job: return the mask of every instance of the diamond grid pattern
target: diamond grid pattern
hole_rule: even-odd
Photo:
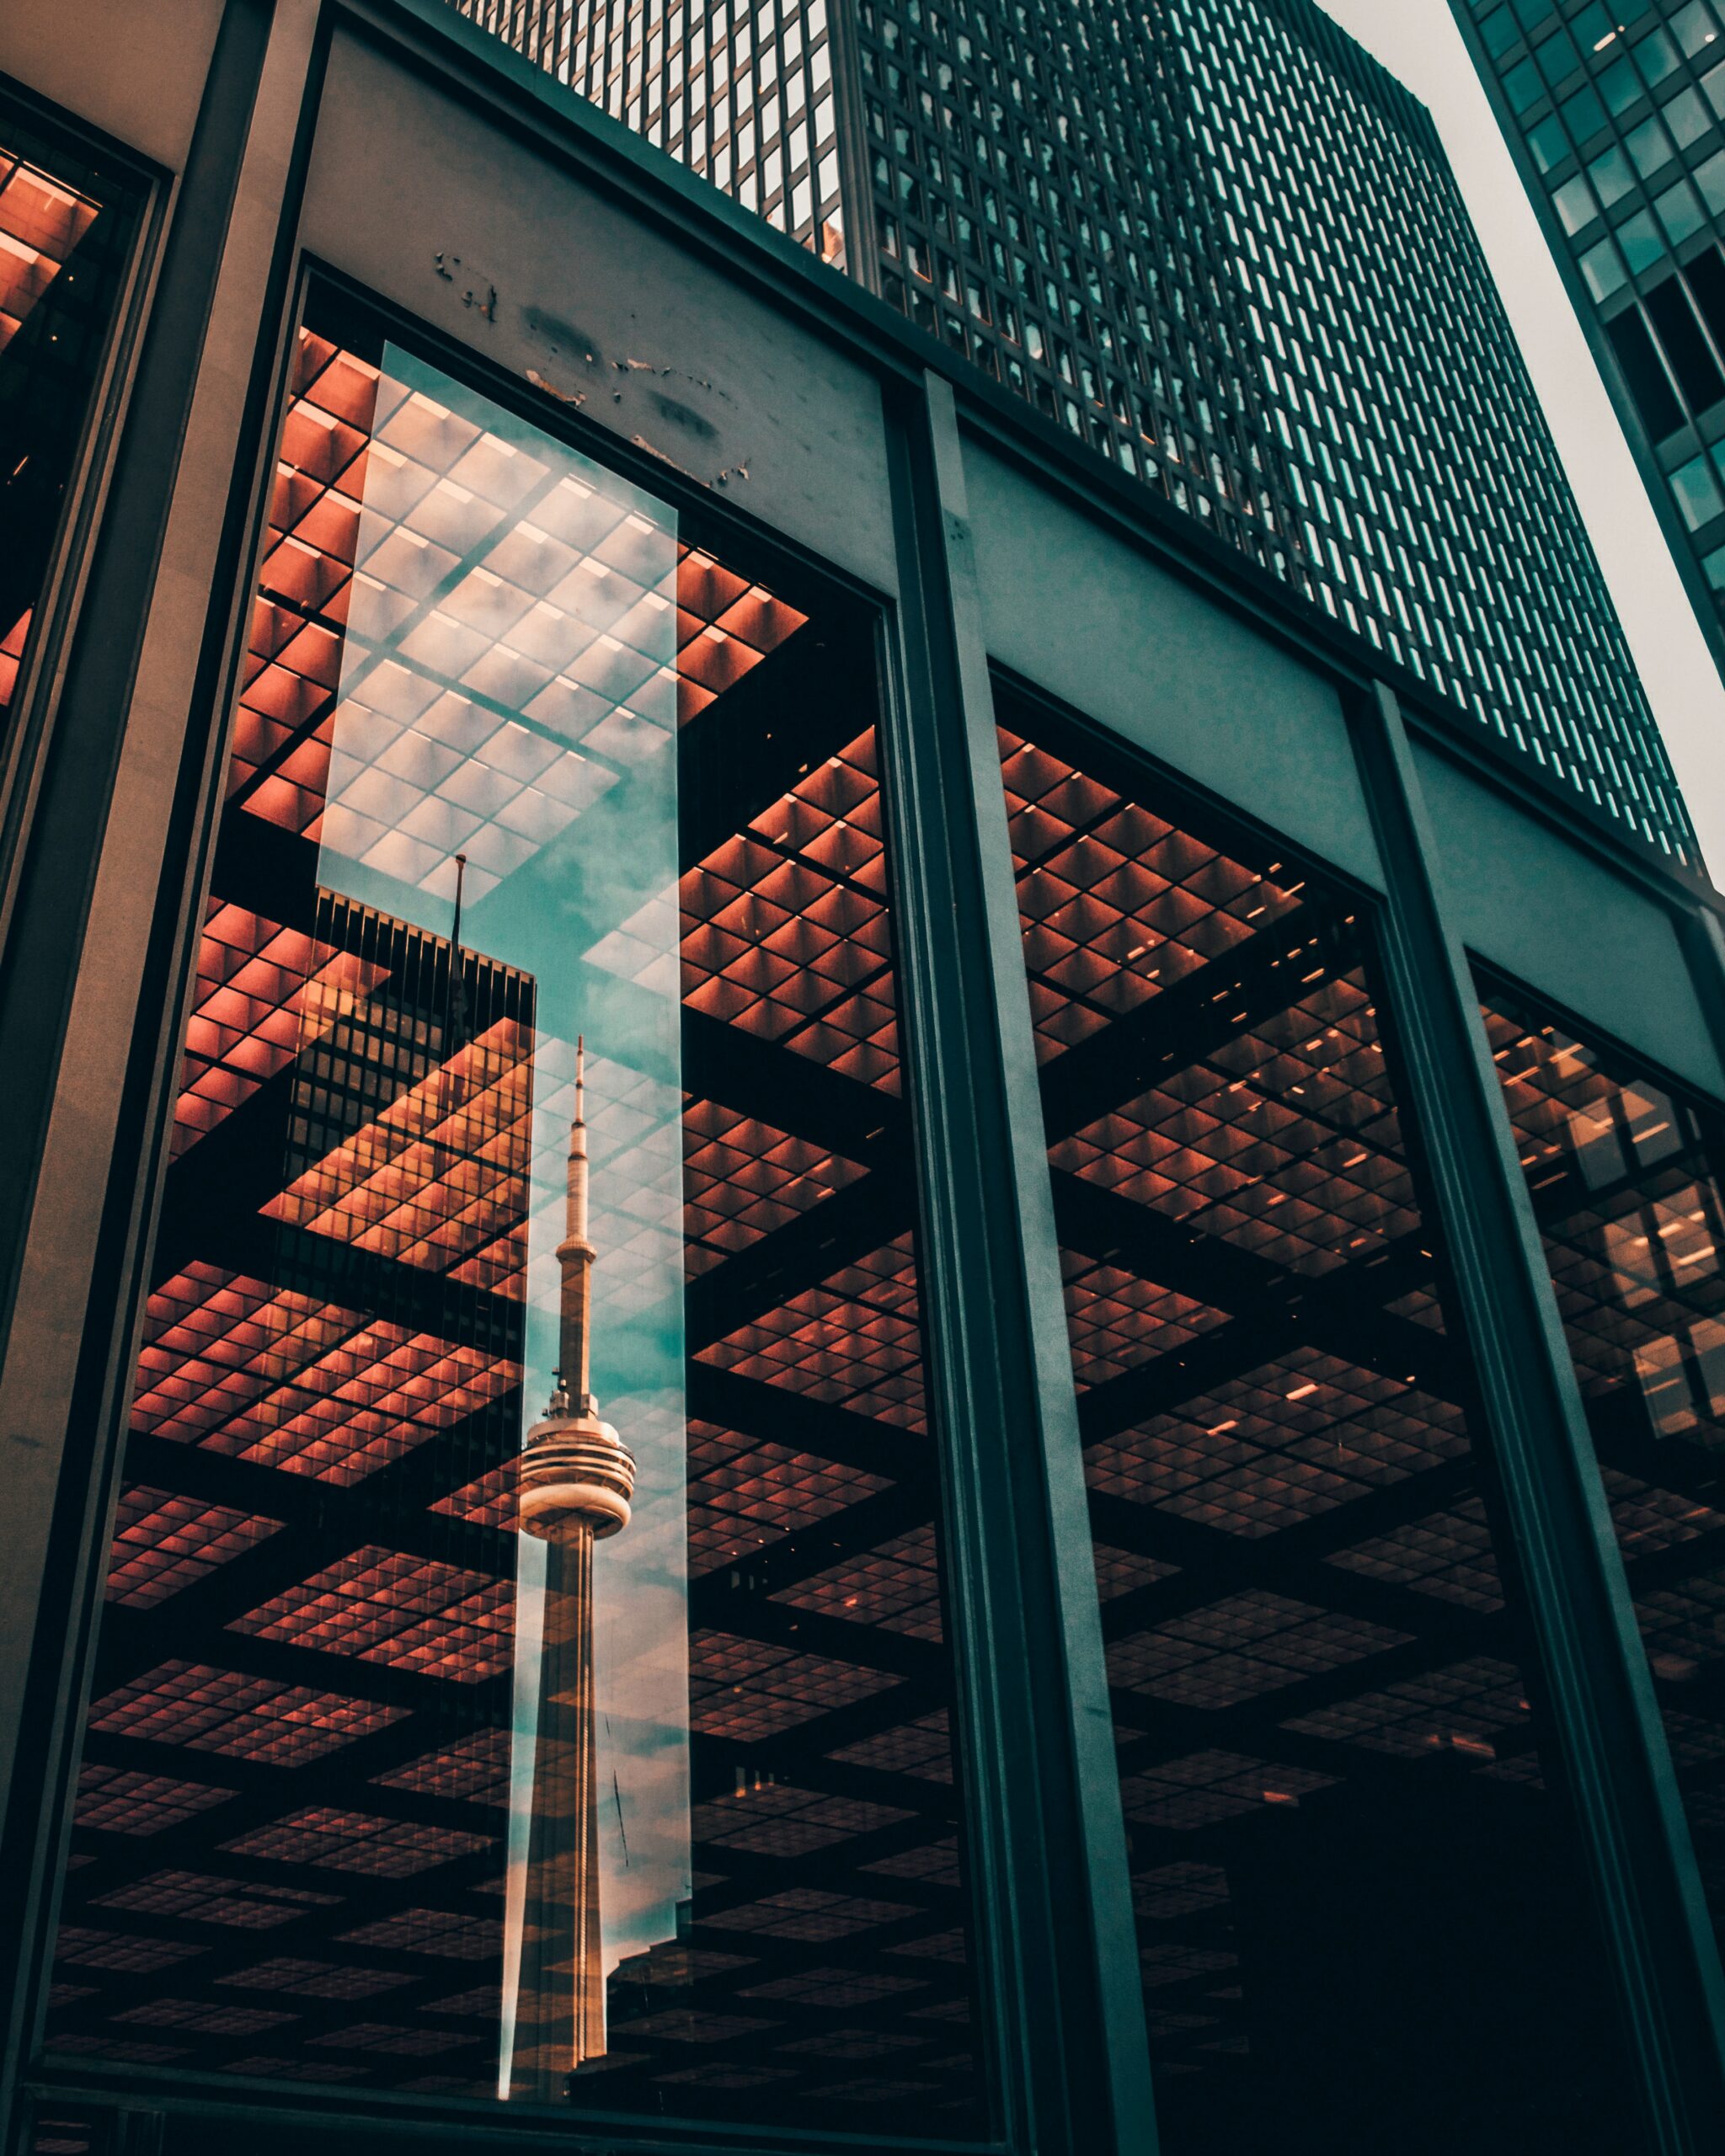
[[[1712,1763],[1725,1753],[1725,1730],[1714,1701],[1725,1598],[1716,1542],[1722,1524],[1713,1462],[1725,1438],[1725,1276],[1720,1256],[1725,1206],[1717,1173],[1721,1137],[1712,1107],[1509,995],[1484,988],[1484,1017],[1579,1383],[1589,1399],[1607,1494],[1715,1922],[1725,1910],[1725,1820]]]
[[[934,1532],[932,1525],[918,1528],[873,1550],[816,1573],[796,1587],[778,1590],[773,1600],[852,1622],[881,1626],[922,1639],[937,1641],[943,1637]]]
[[[1183,1705],[1220,1710],[1406,1643],[1409,1636],[1365,1620],[1338,1614],[1263,1589],[1225,1598],[1203,1609],[1114,1642],[1107,1652],[1110,1680],[1119,1686]]]
[[[1371,1009],[1358,977],[1331,981],[1269,1023],[1054,1145],[1054,1166],[1275,1264],[1311,1276],[1367,1262],[1417,1227],[1394,1112],[1387,1099]]]
[[[916,1270],[907,1235],[854,1263],[784,1304],[778,1310],[701,1351],[701,1361],[916,1432],[926,1429],[918,1324]]]
[[[121,1491],[106,1589],[107,1598],[132,1608],[153,1607],[200,1580],[281,1530],[283,1522],[197,1501],[147,1486],[136,1485]]]
[[[509,1583],[435,1560],[411,1558],[373,1545],[357,1551],[232,1623],[231,1630],[472,1685],[508,1669],[512,1658],[513,1599]]]
[[[1530,1710],[1518,1673],[1512,1665],[1483,1656],[1290,1721],[1284,1726],[1298,1732],[1402,1756],[1451,1748],[1471,1758],[1493,1759],[1504,1732],[1525,1726]]]
[[[689,1424],[689,1565],[697,1576],[749,1556],[890,1486],[888,1479],[810,1454],[746,1437],[698,1420]]]
[[[339,1485],[355,1482],[503,1395],[519,1380],[514,1362],[387,1322],[366,1323],[356,1314],[198,1262],[150,1297],[132,1428]]]
[[[1290,913],[1297,903],[1300,883],[1279,884],[1254,873],[1003,727],[1000,732],[1003,775],[1039,1054],[1046,1063]]]
[[[188,1027],[174,1140],[176,1156],[227,1117],[363,999],[385,976],[385,969],[264,919],[245,907],[212,899],[198,951],[196,985]]]
[[[452,1270],[520,1225],[520,1205],[530,1158],[534,1042],[532,1029],[514,1020],[500,1020],[393,1099],[382,1113],[300,1175],[263,1209],[267,1215],[403,1262],[441,1272]],[[519,1264],[504,1267],[507,1285],[520,1295]],[[311,1078],[328,1075],[312,1059]]]
[[[798,782],[780,801],[684,876],[681,890],[684,1000],[691,1007],[892,1094],[900,1085],[875,735],[872,728]]]
[[[691,1100],[684,1111],[686,1262],[691,1275],[708,1270],[740,1250],[745,1249],[862,1177],[867,1171],[857,1164],[751,1117],[710,1102]]]
[[[899,1680],[890,1675],[832,1659],[716,1632],[695,1631],[690,1641],[691,1726],[704,1734],[745,1742],[767,1737],[890,1688]]]
[[[93,1733],[177,1745],[281,1767],[300,1766],[399,1720],[407,1710],[356,1701],[341,1695],[204,1666],[171,1661],[93,1704],[88,1726]]]
[[[1086,1468],[1092,1487],[1254,1540],[1272,1534],[1467,1452],[1461,1411],[1413,1386],[1358,1369],[1311,1349],[1301,1349],[1281,1361],[1251,1372],[1090,1450]]]

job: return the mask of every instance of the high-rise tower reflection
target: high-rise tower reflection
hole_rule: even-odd
[[[593,1650],[594,1545],[628,1525],[635,1477],[634,1460],[613,1428],[601,1419],[590,1385],[590,1275],[596,1252],[590,1238],[584,1043],[577,1043],[575,1107],[569,1152],[565,1235],[557,1251],[561,1275],[559,1369],[545,1416],[528,1433],[520,1464],[519,1515],[521,1529],[547,1544],[537,1708],[533,1730],[516,1737],[517,1747],[531,1746],[531,1794],[509,2093],[546,2101],[561,2096],[571,2071],[606,2051],[605,1986],[600,1909]]]

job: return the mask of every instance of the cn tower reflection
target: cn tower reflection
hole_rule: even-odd
[[[577,1042],[575,1110],[569,1150],[565,1234],[557,1250],[561,1274],[559,1369],[544,1417],[529,1431],[519,1462],[518,1507],[521,1529],[547,1543],[543,1627],[515,2012],[508,2085],[510,2096],[550,2102],[562,2099],[571,2071],[606,2051],[605,1979],[600,1920],[593,1627],[594,1545],[628,1525],[635,1479],[634,1460],[613,1428],[601,1419],[590,1385],[590,1273],[596,1253],[590,1237],[584,1042]]]

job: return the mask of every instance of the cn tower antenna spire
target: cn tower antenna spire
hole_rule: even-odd
[[[574,1416],[597,1413],[590,1387],[590,1278],[595,1251],[589,1234],[589,1166],[585,1109],[585,1036],[577,1036],[575,1100],[568,1156],[565,1233],[557,1251],[562,1278],[559,1353],[560,1389]]]

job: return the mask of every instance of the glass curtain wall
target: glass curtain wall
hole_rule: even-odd
[[[1477,1418],[1468,1351],[1448,1304],[1445,1262],[1378,988],[1370,919],[1349,893],[1261,835],[1220,824],[1095,736],[1001,696],[1001,760],[1035,1033],[1158,2110],[1168,2156],[1231,2156],[1242,2148],[1542,2151],[1638,2145],[1605,1964],[1546,1735],[1539,1669]]]
[[[864,606],[701,532],[668,505],[323,299],[299,337],[196,973],[65,1882],[47,2052],[171,2071],[792,2126],[859,2117],[870,2131],[978,2131],[963,1836],[943,1600],[938,1461],[922,1373],[915,1208],[876,744],[875,621]]]
[[[38,605],[111,325],[125,260],[136,225],[137,188],[131,176],[88,161],[50,137],[0,94],[0,756],[8,743]]]
[[[1507,988],[1484,984],[1486,1022],[1539,1224],[1716,1928],[1725,1919],[1725,1135],[1716,1116],[1634,1059]]]

